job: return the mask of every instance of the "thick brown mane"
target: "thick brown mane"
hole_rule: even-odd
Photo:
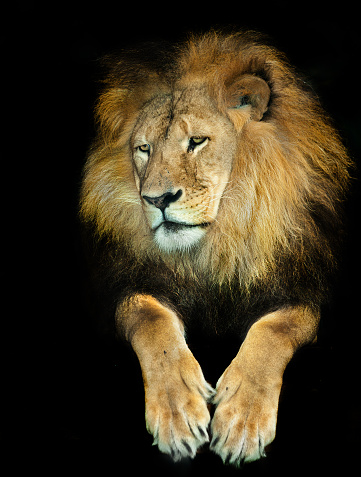
[[[314,256],[327,267],[333,264],[332,235],[338,222],[338,207],[347,186],[349,160],[337,134],[315,100],[298,79],[281,54],[274,49],[259,42],[254,34],[223,35],[212,32],[202,37],[193,37],[164,56],[158,53],[153,63],[149,58],[142,63],[137,60],[123,59],[115,61],[97,106],[99,133],[85,168],[81,199],[81,214],[83,221],[94,226],[99,237],[111,237],[114,242],[122,245],[139,264],[147,260],[164,263],[184,276],[201,271],[212,276],[215,282],[234,280],[235,274],[246,288],[253,282],[280,266],[280,256],[291,256],[296,268],[304,263],[311,264]],[[200,247],[188,254],[182,252],[167,255],[154,245],[149,227],[144,219],[140,197],[135,185],[129,140],[144,104],[158,95],[200,84],[206,88],[211,102],[234,123],[238,146],[237,160],[233,167],[231,178],[222,197],[217,220],[210,229]],[[240,74],[258,75],[268,83],[271,93],[268,109],[261,121],[250,121],[240,128],[237,108],[230,113],[227,109],[230,93],[229,88]]]

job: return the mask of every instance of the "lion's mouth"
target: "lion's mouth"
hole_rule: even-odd
[[[168,252],[172,252],[176,250],[188,250],[193,246],[197,244],[204,235],[206,229],[210,223],[190,224],[168,221],[163,221],[159,226],[154,229],[154,235],[155,241],[161,250]]]
[[[170,221],[163,221],[156,229],[156,230],[160,228],[161,227],[167,231],[168,232],[175,233],[189,229],[197,227],[205,228],[209,226],[211,224],[209,223],[191,224],[181,223]]]

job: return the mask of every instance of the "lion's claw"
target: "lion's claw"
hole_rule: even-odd
[[[212,429],[212,440],[209,448],[221,457],[224,463],[239,467],[244,463],[250,462],[265,457],[265,446],[272,442],[275,436],[279,392],[278,385],[267,389],[258,386],[253,382],[248,380],[245,375],[240,374],[240,369],[232,363],[217,384],[217,394],[214,400],[217,406],[211,425]]]
[[[210,420],[210,415],[206,403],[214,396],[214,390],[205,380],[199,365],[190,353],[178,363],[179,367],[171,374],[172,378],[161,382],[161,375],[158,376],[158,380],[148,387],[146,394],[146,422],[148,431],[154,436],[153,445],[157,445],[160,451],[171,456],[174,461],[178,461],[183,458],[189,457],[194,458],[198,448],[210,441],[207,430]]]

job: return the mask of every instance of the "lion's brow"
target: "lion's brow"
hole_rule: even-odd
[[[165,131],[164,138],[168,140],[170,128],[172,123],[174,119],[174,105],[173,101],[171,101],[168,115],[167,116],[168,123]]]
[[[173,122],[175,114],[175,110],[178,104],[183,97],[186,91],[186,88],[181,91],[181,92],[178,98],[176,100],[174,91],[171,96],[171,99],[169,105],[169,111],[167,116],[168,122],[165,132],[164,138],[168,140],[170,128]]]

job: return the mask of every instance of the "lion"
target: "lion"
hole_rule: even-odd
[[[330,279],[336,267],[336,254],[342,216],[341,207],[348,187],[350,160],[338,134],[311,91],[296,74],[282,53],[265,43],[260,35],[250,32],[225,33],[213,31],[187,39],[171,47],[149,46],[108,59],[110,69],[96,107],[97,135],[84,168],[81,191],[80,216],[96,257],[96,279],[113,298],[115,332],[131,345],[139,360],[144,382],[146,427],[160,451],[169,455],[176,461],[186,457],[194,458],[199,448],[206,444],[228,464],[236,466],[265,457],[265,447],[275,439],[279,397],[285,368],[299,348],[316,341],[320,317],[320,307],[328,300]],[[194,325],[205,332],[202,336],[231,334],[243,339],[238,352],[214,387],[206,381],[201,368],[185,341]],[[212,420],[209,411],[210,405],[216,406]]]

